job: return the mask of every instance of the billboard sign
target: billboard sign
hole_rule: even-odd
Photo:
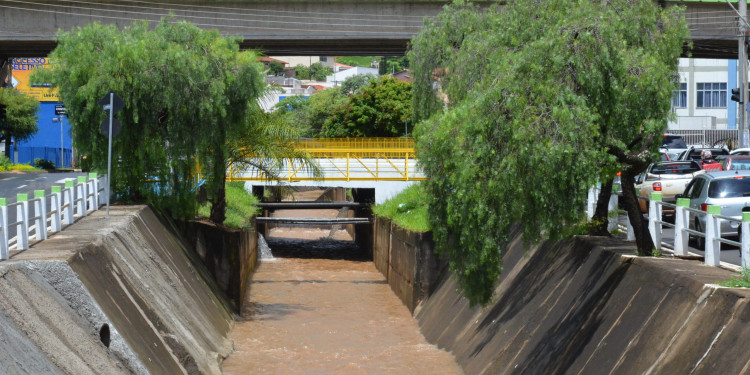
[[[50,84],[38,84],[32,85],[30,81],[30,76],[33,70],[40,68],[45,68],[49,66],[49,58],[16,58],[12,59],[11,70],[11,74],[14,87],[26,95],[32,97],[41,102],[61,102],[57,88],[52,88]]]

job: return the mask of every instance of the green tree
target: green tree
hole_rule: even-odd
[[[351,96],[360,93],[360,90],[368,85],[372,81],[377,79],[377,76],[370,74],[358,74],[346,78],[342,84],[341,83],[341,88],[344,94]]]
[[[96,103],[111,89],[125,101],[125,108],[117,114],[122,126],[121,133],[114,139],[112,185],[114,194],[135,199],[147,199],[155,205],[171,212],[175,217],[188,218],[195,214],[196,167],[199,163],[207,179],[206,185],[212,203],[211,220],[221,223],[225,216],[224,194],[229,135],[246,128],[257,105],[256,100],[263,94],[262,66],[253,52],[239,52],[238,40],[221,37],[217,31],[205,31],[185,22],[174,23],[166,18],[152,29],[146,22],[136,22],[120,31],[114,26],[94,24],[58,34],[58,47],[49,56],[54,61],[61,61],[50,69],[35,73],[33,79],[51,83],[58,87],[62,99],[69,111],[76,148],[93,160],[94,168],[105,171],[107,159],[107,142],[98,127],[106,115]],[[157,180],[151,184],[143,180]]]
[[[11,151],[11,138],[17,142],[25,140],[31,137],[38,131],[37,120],[38,118],[37,113],[39,109],[39,102],[33,98],[29,97],[18,91],[12,88],[0,88],[0,106],[4,106],[6,116],[4,122],[0,121],[0,141],[5,141],[5,147],[4,152],[6,156],[10,157]]]
[[[310,67],[310,79],[313,79],[317,81],[322,81],[326,80],[326,76],[333,74],[331,68],[323,66],[321,62],[315,62]]]
[[[447,257],[471,303],[488,303],[502,268],[502,256],[514,231],[520,231],[526,243],[565,237],[582,218],[587,188],[618,165],[629,171],[639,168],[642,162],[650,159],[657,146],[652,141],[665,127],[676,76],[676,64],[688,31],[677,7],[662,9],[648,0],[624,0],[584,2],[519,0],[503,6],[501,13],[494,7],[485,10],[458,2],[448,7],[413,39],[409,57],[415,76],[415,118],[422,120],[416,129],[420,162],[429,178],[425,185],[429,195],[430,218],[438,250]],[[627,195],[634,194],[632,182],[623,177],[623,186],[631,185]],[[644,242],[638,241],[638,253],[645,253]]]
[[[279,102],[275,107],[277,112],[287,117],[289,122],[295,124],[302,136],[309,137],[321,137],[324,124],[331,114],[347,104],[349,100],[340,87],[326,89],[315,93],[306,99],[296,96],[288,97]]]
[[[269,72],[275,76],[279,76],[284,74],[284,65],[281,63],[277,61],[271,61],[269,64]]]
[[[301,64],[299,64],[295,66],[295,77],[302,80],[310,79],[310,68],[305,66]]]
[[[411,118],[412,114],[411,98],[412,94],[411,83],[401,82],[390,76],[385,76],[373,81],[361,89],[360,93],[351,97],[348,104],[335,110],[325,122],[321,133],[327,137],[391,137],[404,135],[405,122]]]

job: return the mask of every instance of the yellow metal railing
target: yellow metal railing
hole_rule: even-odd
[[[303,139],[298,142],[298,149],[308,152],[317,163],[322,174],[322,178],[316,178],[307,172],[306,166],[302,161],[284,160],[281,165],[274,165],[278,179],[291,182],[319,180],[330,181],[416,181],[425,179],[418,166],[414,149],[414,138],[345,138],[343,139]],[[230,167],[228,181],[267,181],[272,179],[260,170],[238,170]]]

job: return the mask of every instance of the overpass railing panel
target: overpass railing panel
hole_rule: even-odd
[[[100,176],[95,173],[91,173],[87,176],[82,176],[75,180],[66,180],[64,186],[52,186],[48,195],[45,190],[34,190],[33,199],[29,199],[28,194],[17,194],[16,202],[9,204],[7,198],[0,198],[0,260],[8,260],[10,250],[25,250],[29,248],[29,238],[32,232],[36,241],[41,241],[47,239],[48,233],[55,233],[61,231],[64,225],[72,224],[75,217],[82,217],[88,215],[89,211],[94,211],[107,202],[103,186],[99,181],[106,176]],[[12,208],[16,210],[16,216],[15,221],[11,222],[9,212]],[[10,228],[16,229],[16,237],[10,238]]]

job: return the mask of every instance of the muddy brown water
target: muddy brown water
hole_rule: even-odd
[[[235,350],[222,364],[223,374],[430,374],[463,374],[452,355],[426,342],[417,325],[407,309],[391,290],[384,277],[377,271],[368,254],[357,247],[346,232],[311,228],[273,228],[266,239],[275,259],[263,259],[252,278],[241,315],[229,335]],[[290,216],[279,212],[276,216]],[[332,215],[328,212],[319,215]]]

